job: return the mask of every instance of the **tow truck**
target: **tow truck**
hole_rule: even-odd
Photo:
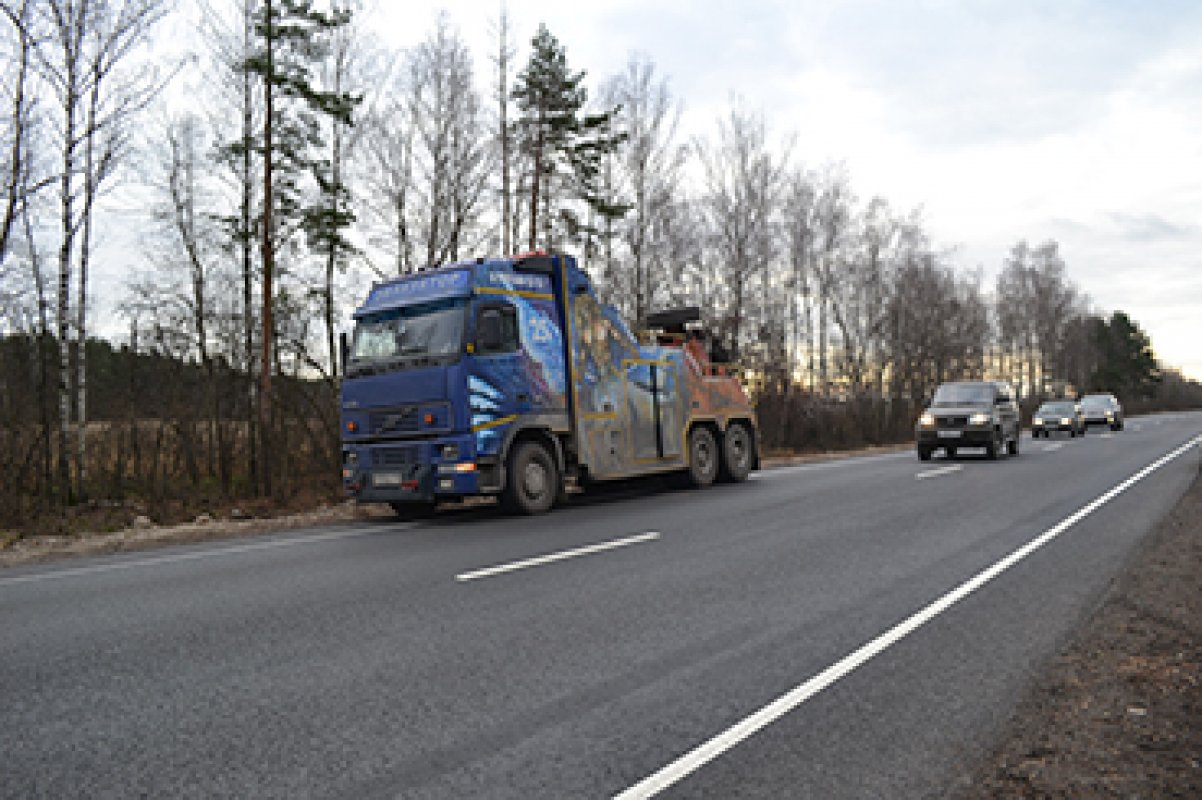
[[[697,307],[674,309],[650,315],[641,342],[611,306],[600,302],[590,278],[571,255],[537,252],[510,258],[479,259],[445,265],[374,284],[355,314],[353,336],[343,340],[344,377],[341,386],[342,479],[346,494],[359,501],[387,503],[401,516],[419,516],[441,501],[492,495],[513,513],[544,513],[567,498],[571,486],[583,489],[595,482],[671,473],[695,488],[718,481],[741,482],[760,465],[755,412],[732,368],[711,362]]]

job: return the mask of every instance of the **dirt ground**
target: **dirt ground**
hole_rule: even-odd
[[[1021,702],[994,750],[977,766],[970,781],[951,792],[955,798],[1202,798],[1202,475],[1174,509],[1149,536],[1138,555],[1076,637],[1035,682],[1032,692]],[[391,515],[387,506],[358,506],[348,501],[297,514],[246,519],[202,518],[184,525],[160,526],[145,518],[126,530],[88,535],[29,537],[0,543],[0,568],[86,554],[139,550],[175,543],[223,539]],[[766,468],[847,456],[843,453],[765,459]]]
[[[1174,509],[1149,536],[1138,555],[1066,649],[1048,667],[1016,711],[995,750],[981,763],[969,788],[952,796],[968,798],[1202,798],[1202,475]]]

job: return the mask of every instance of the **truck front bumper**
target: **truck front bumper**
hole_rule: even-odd
[[[411,502],[431,502],[440,499],[480,493],[480,475],[472,456],[470,440],[453,438],[417,442],[345,445],[343,453],[343,487],[349,496],[364,502],[398,503]],[[445,457],[448,446],[454,446],[454,457]]]

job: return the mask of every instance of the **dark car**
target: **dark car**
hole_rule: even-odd
[[[1104,393],[1086,395],[1081,400],[1086,425],[1106,425],[1113,431],[1118,431],[1124,429],[1124,417],[1121,404],[1113,394]]]
[[[1071,437],[1085,434],[1086,426],[1082,406],[1071,400],[1047,401],[1036,410],[1032,418],[1031,428],[1033,437],[1037,438],[1042,435],[1046,438],[1053,432],[1068,432]]]
[[[1005,449],[1011,456],[1019,453],[1020,429],[1019,413],[1012,388],[1004,382],[984,381],[942,383],[937,390],[930,405],[920,417],[916,426],[917,453],[920,460],[929,460],[934,450],[943,449],[949,458],[954,457],[961,447],[984,448],[988,458],[994,459]]]

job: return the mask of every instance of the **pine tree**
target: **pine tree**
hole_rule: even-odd
[[[1152,397],[1160,380],[1160,370],[1147,334],[1123,312],[1115,311],[1109,320],[1095,319],[1094,334],[1099,363],[1091,378],[1090,384],[1095,390],[1112,392],[1123,398],[1131,399]]]
[[[529,228],[528,245],[532,249],[537,246],[541,224],[545,244],[551,244],[553,225],[558,221],[570,238],[575,239],[590,229],[572,206],[571,200],[584,201],[602,220],[622,217],[630,206],[606,197],[597,189],[602,159],[620,144],[624,137],[612,130],[617,108],[591,114],[583,112],[588,98],[583,82],[585,71],[574,72],[569,69],[564,48],[543,24],[532,41],[532,52],[526,68],[520,73],[512,95],[521,113],[516,126],[530,161]],[[574,196],[557,200],[552,196],[557,182],[566,183]]]
[[[323,198],[339,197],[342,190],[331,181],[316,153],[323,147],[319,116],[347,125],[358,99],[349,93],[316,89],[312,70],[327,55],[329,34],[350,22],[350,11],[337,7],[326,13],[315,8],[313,0],[266,0],[255,16],[254,32],[259,49],[244,62],[244,69],[261,80],[264,101],[263,132],[259,145],[263,164],[263,206],[260,231],[262,239],[262,339],[259,406],[261,469],[260,492],[272,494],[271,382],[275,334],[273,315],[276,243],[280,234],[303,228],[312,242],[330,244],[352,220],[346,212],[324,208]],[[318,177],[319,198],[313,206],[305,207],[302,183],[306,175]]]

